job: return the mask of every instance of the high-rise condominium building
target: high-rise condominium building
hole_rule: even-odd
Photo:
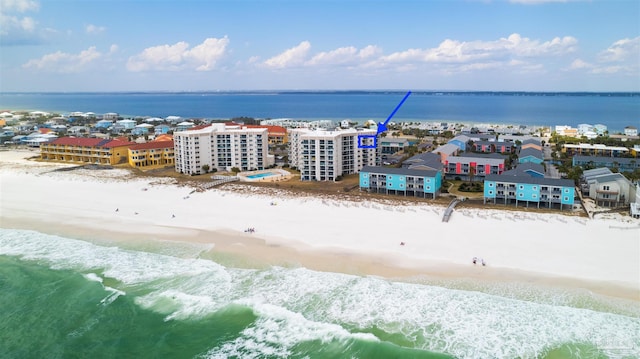
[[[247,128],[241,125],[233,126],[228,126],[224,124],[213,124],[209,126],[174,133],[175,153],[175,167],[177,172],[188,174],[197,174],[206,173],[205,168],[229,171],[235,167],[243,171],[264,169],[274,163],[274,157],[268,154],[268,130],[264,128]]]
[[[312,180],[323,181],[334,180],[339,176],[357,173],[365,166],[375,166],[378,161],[378,148],[362,148],[358,144],[368,147],[374,145],[374,138],[370,137],[358,138],[363,135],[376,136],[376,130],[361,130],[353,129],[329,131],[325,130],[314,130],[301,128],[289,130],[289,161],[292,167],[296,167],[301,173],[301,181],[308,181]]]

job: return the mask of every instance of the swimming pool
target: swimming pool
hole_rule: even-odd
[[[265,172],[267,173],[262,173],[251,175],[246,176],[246,178],[251,179],[258,179],[273,176],[280,175],[279,173],[269,172]]]

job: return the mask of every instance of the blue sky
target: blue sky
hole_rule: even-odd
[[[313,90],[336,89],[586,91],[640,91],[640,0],[581,1],[541,0],[398,1],[242,0],[185,0],[181,1],[141,0],[84,1],[76,0],[0,0],[0,91],[180,91],[306,89]]]

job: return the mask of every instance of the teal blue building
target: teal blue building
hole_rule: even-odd
[[[525,175],[490,175],[485,177],[484,186],[484,203],[520,205],[528,207],[533,205],[539,208],[558,208],[562,210],[565,206],[573,207],[575,195],[575,186],[573,180],[532,177]]]
[[[366,166],[359,172],[359,183],[360,189],[375,193],[391,194],[424,198],[436,198],[440,192],[442,184],[442,172],[433,170],[423,170],[399,168],[393,168],[373,166]]]

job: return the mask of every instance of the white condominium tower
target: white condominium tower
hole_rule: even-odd
[[[301,181],[309,181],[313,180],[322,181],[334,180],[339,176],[357,173],[365,166],[375,166],[377,161],[377,148],[358,148],[359,135],[371,136],[360,140],[362,145],[373,146],[376,130],[359,130],[353,129],[329,131],[325,130],[314,130],[301,128],[289,130],[289,161],[291,166],[301,171]]]
[[[187,174],[196,174],[205,173],[203,166],[213,169],[228,171],[235,167],[243,171],[264,169],[274,163],[274,157],[268,154],[268,130],[264,128],[245,128],[241,125],[233,126],[222,124],[214,124],[202,128],[192,129],[174,133],[175,155],[175,167],[177,172]]]

